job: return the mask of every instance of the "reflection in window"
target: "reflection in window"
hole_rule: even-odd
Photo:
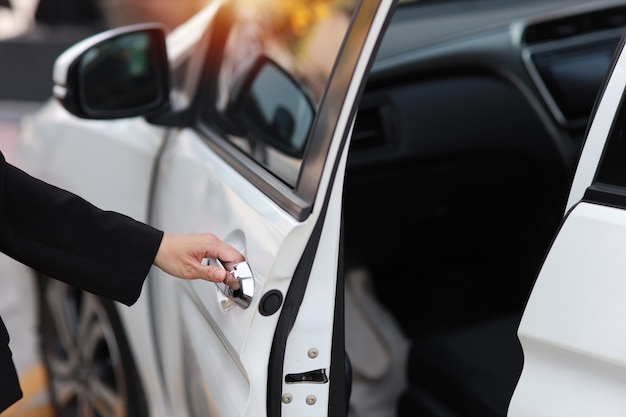
[[[357,0],[240,0],[235,2],[235,21],[226,40],[225,49],[217,80],[217,95],[214,105],[218,115],[218,124],[230,140],[279,178],[291,186],[295,186],[303,152],[314,117],[357,4]],[[242,103],[247,99],[245,94],[252,95],[259,111],[257,122],[266,126],[265,132],[273,132],[274,140],[254,132],[254,124],[240,123],[237,112],[243,111]],[[281,71],[259,71],[252,87],[250,73],[258,70],[259,57],[268,57]],[[292,82],[285,82],[285,73]]]
[[[244,81],[244,86],[240,92],[242,99],[242,106],[233,111],[233,116],[236,120],[241,116],[241,123],[250,139],[275,147],[290,156],[300,158],[313,120],[314,110],[308,98],[295,81],[286,73],[281,70],[275,63],[268,59],[261,58],[256,66],[250,73],[250,80]]]

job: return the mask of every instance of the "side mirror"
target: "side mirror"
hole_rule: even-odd
[[[311,100],[299,84],[286,72],[268,57],[260,56],[246,73],[241,85],[236,88],[237,92],[233,101],[229,106],[228,112],[235,122],[244,128],[249,138],[270,145],[292,157],[301,158],[315,113]]]
[[[55,63],[53,73],[53,95],[71,113],[79,117],[93,119],[111,119],[158,114],[169,107],[170,81],[170,72],[166,49],[165,28],[162,24],[149,23],[116,28],[90,37],[69,48],[58,57]]]

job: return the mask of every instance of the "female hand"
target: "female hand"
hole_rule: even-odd
[[[216,266],[202,264],[203,259],[208,258],[218,259],[224,265],[245,261],[245,257],[241,253],[212,234],[208,233],[202,234],[173,234],[165,233],[162,240],[153,264],[168,274],[184,279],[202,279],[213,282],[223,282],[230,277],[229,271]]]

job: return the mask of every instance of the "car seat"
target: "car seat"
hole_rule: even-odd
[[[415,340],[411,344],[408,360],[408,387],[398,401],[398,417],[506,417],[508,406],[522,369],[523,361],[522,349],[517,337],[517,330],[521,316],[520,312]]]

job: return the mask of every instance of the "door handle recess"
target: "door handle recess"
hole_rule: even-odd
[[[215,283],[218,288],[225,297],[232,301],[238,306],[243,309],[247,308],[251,303],[254,293],[254,278],[250,267],[247,262],[243,261],[233,265],[226,280],[220,283]],[[215,259],[210,259],[208,264],[210,264],[224,268],[220,261]]]

